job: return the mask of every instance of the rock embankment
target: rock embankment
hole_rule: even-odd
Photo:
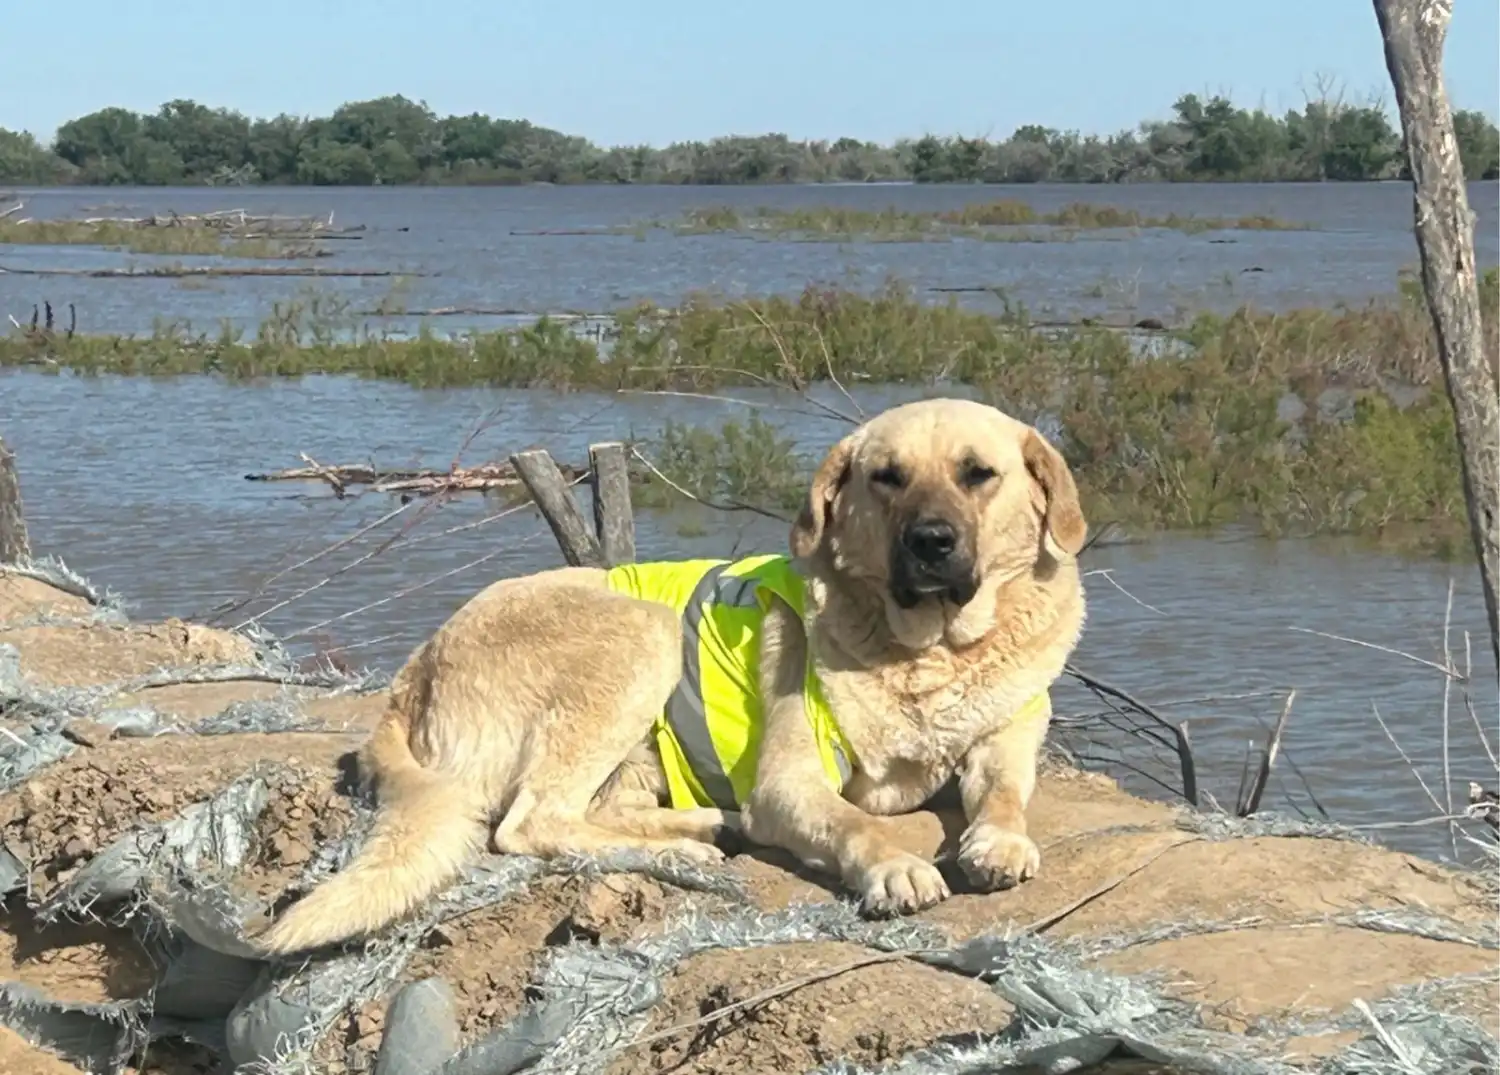
[[[134,624],[81,580],[47,563],[0,573],[0,1073],[377,1072],[381,1075],[586,1070],[628,1075],[754,1071],[948,1073],[1143,1059],[1156,1071],[1452,1073],[1493,1069],[1500,1007],[1495,888],[1482,877],[1369,845],[1350,833],[1269,817],[1239,821],[1132,798],[1105,777],[1056,766],[1045,772],[1031,816],[1045,864],[1038,878],[1006,894],[965,894],[907,921],[865,922],[824,882],[769,851],[738,856],[714,872],[643,860],[546,864],[518,858],[486,860],[415,919],[366,944],[282,964],[261,961],[241,926],[275,909],[347,860],[370,815],[357,790],[354,751],[383,708],[382,683],[294,667],[271,641],[179,622]],[[920,813],[902,822],[912,849],[951,856],[955,819]]]

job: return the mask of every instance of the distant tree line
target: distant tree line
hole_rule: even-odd
[[[290,184],[311,185],[571,183],[738,184],[900,180],[991,183],[1189,181],[1362,181],[1404,177],[1400,129],[1378,105],[1351,105],[1326,97],[1280,116],[1235,106],[1228,98],[1186,95],[1175,102],[1170,119],[1143,122],[1137,129],[1102,137],[1032,125],[1022,127],[1005,141],[929,136],[884,145],[847,138],[831,141],[795,141],[781,134],[611,149],[521,120],[494,119],[480,114],[440,117],[423,104],[396,96],[345,104],[328,117],[252,119],[238,112],[175,99],[150,115],[109,107],[63,124],[50,147],[28,134],[0,129],[0,184]],[[1484,114],[1461,110],[1454,116],[1465,173],[1474,179],[1500,176],[1500,133]]]

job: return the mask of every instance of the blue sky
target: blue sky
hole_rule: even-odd
[[[12,40],[0,65],[0,125],[50,138],[60,122],[111,104],[147,111],[176,96],[253,114],[325,114],[344,101],[397,93],[425,101],[440,114],[478,112],[533,121],[611,145],[781,131],[798,138],[848,135],[883,141],[926,133],[1005,136],[1024,122],[1108,133],[1166,113],[1180,92],[1222,93],[1279,111],[1300,105],[1320,74],[1332,78],[1351,99],[1392,98],[1370,0],[1054,0],[1050,3],[763,0],[754,4],[620,0],[392,2],[385,0],[197,0],[193,3],[56,0],[23,19],[19,0],[5,0]],[[1496,114],[1500,88],[1500,5],[1491,0],[1458,0],[1446,52],[1447,80],[1455,105]]]

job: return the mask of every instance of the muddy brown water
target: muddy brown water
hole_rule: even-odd
[[[254,615],[304,653],[333,643],[353,662],[392,670],[426,634],[489,580],[558,563],[550,533],[536,514],[477,496],[415,504],[362,536],[357,534],[401,506],[393,497],[371,494],[339,501],[317,486],[246,482],[243,474],[297,465],[299,451],[324,461],[447,466],[478,427],[461,460],[473,463],[540,442],[562,459],[582,460],[588,442],[659,429],[665,410],[661,399],[483,389],[434,390],[332,377],[234,387],[204,376],[156,380],[11,371],[0,375],[0,427],[17,454],[34,544],[129,598],[137,616],[196,615],[235,625]],[[1493,770],[1457,690],[1449,700],[1448,783],[1443,768],[1443,678],[1431,668],[1372,646],[1440,661],[1447,589],[1453,585],[1452,645],[1461,657],[1467,631],[1475,661],[1475,712],[1494,743],[1497,700],[1474,567],[1404,559],[1333,541],[1264,541],[1228,533],[1215,537],[1166,535],[1092,551],[1087,564],[1090,618],[1076,662],[1191,726],[1202,786],[1222,802],[1233,803],[1249,742],[1261,742],[1289,687],[1298,692],[1268,806],[1316,813],[1311,796],[1337,820],[1363,825],[1394,846],[1437,857],[1452,854],[1441,825],[1413,824],[1437,813],[1373,715],[1377,710],[1438,798],[1462,801],[1468,779],[1493,780]],[[786,526],[760,517],[696,511],[639,514],[638,541],[641,558],[784,549]],[[1138,792],[1165,798],[1155,779],[1176,782],[1176,767],[1163,751],[1096,718],[1065,740]],[[842,426],[779,408],[763,412],[813,453],[831,443]],[[670,409],[680,419],[710,424],[744,412],[728,404],[677,400]],[[1054,699],[1063,714],[1098,713],[1091,695],[1064,681]],[[861,401],[871,412],[898,397],[871,391]],[[343,538],[350,544],[301,568],[297,564]],[[1306,632],[1357,638],[1364,647]]]

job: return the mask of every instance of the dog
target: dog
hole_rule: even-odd
[[[988,405],[962,399],[930,399],[889,408],[837,442],[817,469],[790,533],[790,555],[548,571],[489,584],[420,646],[395,678],[388,710],[364,747],[361,765],[373,778],[379,808],[369,837],[352,862],[292,905],[256,938],[266,953],[282,954],[336,944],[399,920],[454,878],[491,836],[494,851],[549,857],[628,850],[677,853],[698,864],[720,861],[726,835],[787,851],[812,869],[834,874],[871,915],[912,914],[951,894],[934,862],[900,848],[894,822],[955,785],[966,818],[956,858],[968,881],[983,892],[1007,889],[1035,875],[1041,862],[1025,817],[1050,716],[1049,691],[1081,635],[1086,609],[1077,559],[1088,534],[1074,479],[1062,456],[1037,430]]]

